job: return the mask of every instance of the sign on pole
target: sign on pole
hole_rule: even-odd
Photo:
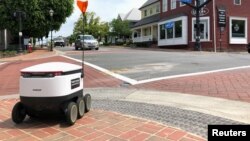
[[[219,27],[225,27],[226,25],[226,10],[224,9],[218,9],[218,19]]]
[[[87,9],[88,5],[88,0],[77,0],[77,5],[79,9],[80,9],[82,13],[85,13]]]

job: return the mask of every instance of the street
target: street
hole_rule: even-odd
[[[85,61],[89,63],[93,64],[106,69],[110,71],[124,76],[138,81],[169,76],[186,74],[225,69],[246,66],[250,65],[250,56],[247,52],[239,53],[224,53],[202,52],[185,52],[187,51],[179,52],[156,51],[142,50],[119,48],[114,48],[100,47],[100,51],[85,51]],[[74,48],[67,47],[63,48],[57,48],[57,49],[66,53],[66,56],[81,60],[82,56],[80,51],[74,51]]]

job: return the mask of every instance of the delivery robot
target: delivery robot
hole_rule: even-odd
[[[12,111],[12,120],[17,124],[22,123],[26,116],[27,115],[31,117],[36,117],[41,115],[45,116],[49,115],[62,114],[66,117],[66,120],[69,125],[73,125],[77,119],[83,117],[84,113],[89,111],[91,107],[91,97],[89,94],[83,95],[83,71],[81,66],[76,65],[67,63],[57,62],[51,62],[37,65],[30,67],[21,70],[20,83],[20,102],[16,103]]]

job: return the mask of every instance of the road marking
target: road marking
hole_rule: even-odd
[[[4,63],[0,63],[0,66],[6,64],[6,62],[2,62]]]
[[[89,66],[102,72],[112,76],[123,81],[128,83],[132,85],[135,85],[148,83],[158,81],[172,79],[176,78],[187,77],[201,75],[214,73],[221,72],[230,71],[234,70],[250,68],[250,66],[243,66],[231,68],[221,69],[216,70],[208,71],[193,73],[184,74],[176,75],[169,76],[156,78],[144,80],[138,81],[124,76],[119,74],[117,74],[106,69],[100,67],[96,65],[86,62],[84,62],[84,64]],[[82,63],[82,61],[77,59],[76,59],[63,55],[60,56],[79,62]]]
[[[96,65],[89,63],[85,61],[84,60],[84,64],[93,68],[107,74],[112,76],[123,81],[128,83],[132,85],[135,85],[139,82],[135,80],[121,75],[119,74],[117,74],[106,69],[100,67]],[[83,63],[81,62],[83,61],[73,58],[63,55],[60,56],[76,61],[77,62]]]
[[[219,72],[230,71],[234,70],[243,69],[250,68],[250,66],[240,66],[242,67],[238,67],[223,69],[208,71],[193,73],[184,74],[176,75],[168,76],[164,77],[156,78],[145,80],[138,81],[137,84],[141,84],[153,82],[163,80],[178,78],[183,77],[187,77],[201,75],[215,73]]]

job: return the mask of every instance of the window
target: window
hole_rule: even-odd
[[[175,18],[162,21],[158,24],[159,28],[158,33],[159,34],[158,38],[159,38],[158,42],[158,46],[164,46],[181,45],[188,45],[188,16],[180,16]]]
[[[160,13],[160,5],[157,5],[156,8],[156,13]]]
[[[203,41],[209,41],[210,39],[210,34],[209,27],[210,29],[209,18],[207,17],[203,17],[202,19],[201,17],[200,24],[200,40]],[[196,39],[196,33],[197,29],[196,20],[194,17],[192,21],[193,22],[192,26],[193,25],[192,29],[193,33],[193,41],[197,40]]]
[[[168,28],[167,31],[167,39],[172,39],[173,37],[173,29],[175,28],[171,27],[173,28]]]
[[[230,17],[230,43],[233,44],[246,44],[247,42],[247,18]]]
[[[167,11],[168,7],[168,0],[163,0],[162,3],[162,11],[165,12]]]
[[[176,21],[175,24],[175,38],[179,38],[182,37],[182,20],[178,21]]]
[[[182,20],[177,20],[179,21],[174,21],[172,26],[169,28],[166,27],[166,25],[167,23],[160,25],[160,39],[166,39],[181,38],[182,36]],[[171,23],[170,21],[169,23]]]
[[[153,13],[153,9],[151,7],[150,11],[150,15],[154,14]]]
[[[146,18],[147,14],[147,10],[144,10],[144,15]]]
[[[180,7],[186,6],[187,5],[181,2],[180,3]]]
[[[207,1],[208,0],[200,0],[200,5]],[[195,5],[197,5],[196,1],[195,0]]]
[[[171,9],[176,9],[176,0],[171,0]]]
[[[235,38],[245,38],[245,34],[246,36],[245,31],[245,21],[243,20],[232,20],[231,23],[232,26],[231,27],[232,37]]]
[[[165,24],[161,24],[163,25],[160,25],[160,37],[161,41],[162,39],[166,39],[166,33],[165,28]]]
[[[241,5],[241,0],[234,0],[234,5]]]
[[[147,33],[148,31],[146,27],[144,30],[144,35],[142,36],[147,36]]]

